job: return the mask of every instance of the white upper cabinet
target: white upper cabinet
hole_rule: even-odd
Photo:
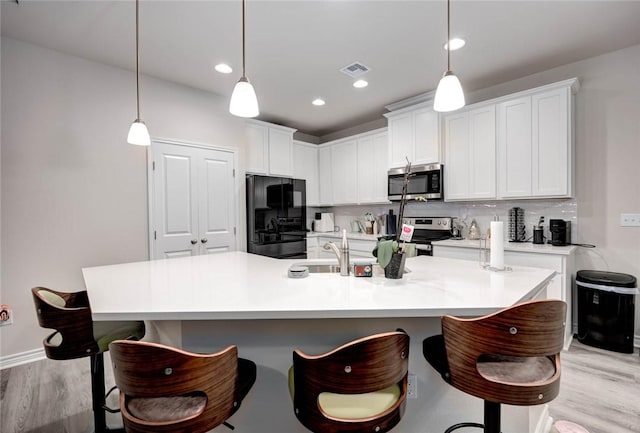
[[[388,201],[387,181],[388,153],[388,134],[383,132],[357,140],[357,187],[358,203],[382,203]]]
[[[334,176],[332,176],[333,204],[337,205],[344,204],[352,204],[357,203],[357,140],[349,140],[351,141],[341,142],[333,145],[331,149],[331,165]]]
[[[258,174],[268,174],[268,154],[269,150],[268,141],[268,128],[257,124],[247,123],[246,127],[247,141],[246,172]]]
[[[445,136],[445,200],[496,199],[496,177],[495,170],[496,166],[495,153],[496,148],[495,131],[495,106],[491,104],[480,108],[458,112],[445,116],[444,120]]]
[[[497,105],[498,117],[498,139],[500,175],[499,192],[501,198],[527,197],[532,195],[531,185],[532,181],[531,174],[532,158],[531,123],[531,96],[525,97],[503,102]]]
[[[562,88],[532,96],[532,196],[572,196],[572,152],[569,107],[571,96],[569,88]]]
[[[573,130],[572,99],[579,84],[577,79],[572,79],[468,106],[461,110],[443,116],[443,147],[445,155],[445,200],[462,200],[572,197],[573,191]]]
[[[295,129],[285,127],[256,120],[247,120],[246,128],[247,134],[247,159],[246,172],[250,173],[289,177],[293,177],[293,135]]]
[[[499,194],[499,198],[571,197],[573,193],[573,174],[572,81],[563,86],[535,91],[528,95],[509,101],[498,103],[498,114]]]
[[[332,183],[333,173],[332,166],[331,147],[326,146],[318,148],[319,182],[319,201],[320,206],[331,206],[333,203],[333,190]]]
[[[306,200],[307,206],[319,206],[319,177],[318,146],[293,140],[293,177],[297,179],[302,179],[306,180]]]
[[[355,135],[320,145],[318,150],[319,206],[325,206],[373,203],[388,203],[387,194],[388,139],[386,130],[382,129]]]
[[[433,111],[430,103],[424,103],[385,114],[388,120],[389,159],[387,168],[404,167],[408,158],[414,164],[440,162],[439,133],[439,114]]]

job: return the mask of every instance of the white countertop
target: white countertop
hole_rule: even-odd
[[[397,281],[378,276],[371,278],[342,277],[338,274],[312,274],[302,279],[289,279],[287,273],[289,266],[302,260],[281,260],[240,252],[217,254],[86,268],[82,271],[91,303],[94,320],[183,320],[262,319],[351,318],[396,317],[437,317],[444,314],[465,315],[480,315],[533,297],[554,277],[554,270],[513,266],[513,271],[493,272],[482,269],[476,262],[423,256],[406,259],[406,265],[411,271]]]
[[[535,244],[527,242],[506,242],[504,247],[505,251],[515,251],[531,253],[566,255],[570,255],[574,253],[577,247],[572,245],[564,246],[553,246],[549,244]],[[435,246],[445,246],[467,248],[481,248],[480,240],[470,240],[466,239],[458,240],[448,239],[450,240],[437,241],[431,242]],[[484,239],[482,242],[482,247],[484,247]]]

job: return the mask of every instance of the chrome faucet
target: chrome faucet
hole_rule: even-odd
[[[346,230],[343,230],[342,244],[340,249],[332,242],[328,242],[323,245],[323,249],[327,250],[331,249],[335,254],[338,260],[340,268],[340,276],[350,276],[350,270],[349,247],[346,235]]]

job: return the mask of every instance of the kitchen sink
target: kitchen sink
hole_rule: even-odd
[[[300,266],[304,266],[308,268],[309,273],[340,273],[340,266],[337,264],[313,264],[303,265],[297,264]],[[349,267],[353,270],[353,265]]]
[[[294,263],[290,268],[297,267],[307,267],[309,274],[318,273],[340,273],[340,267],[338,263],[331,263],[315,262],[311,261],[309,262],[302,262]],[[374,275],[384,275],[384,269],[377,263],[372,263],[372,270]],[[353,275],[353,269],[354,265],[352,262],[350,265],[350,275]],[[411,271],[405,267],[405,273],[409,273]]]

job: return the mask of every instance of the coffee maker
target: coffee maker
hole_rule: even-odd
[[[559,219],[550,219],[551,244],[554,246],[563,246],[571,244],[571,222]]]
[[[334,232],[334,213],[329,213],[324,212],[322,213],[316,213],[316,218],[314,221],[314,232]]]

